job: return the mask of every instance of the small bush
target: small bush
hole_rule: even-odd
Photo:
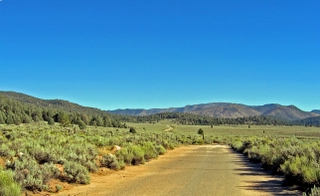
[[[303,196],[320,196],[320,188],[315,186],[309,191],[311,192],[307,193],[308,192],[303,193]]]
[[[136,133],[136,129],[132,127],[131,127],[129,131],[131,133],[135,134]]]
[[[156,148],[157,151],[159,155],[162,155],[166,153],[166,149],[161,145],[157,145]]]
[[[90,178],[88,170],[83,166],[78,163],[67,161],[64,165],[64,175],[61,176],[61,179],[67,181],[67,182],[85,184],[89,184],[90,182]]]
[[[117,156],[119,161],[123,161],[126,164],[130,165],[132,161],[133,157],[133,155],[131,152],[130,154],[127,147],[125,147],[116,152],[116,156]]]
[[[144,151],[142,148],[142,147],[135,145],[130,145],[130,146],[122,148],[122,149],[116,152],[116,154],[118,158],[119,161],[123,161],[125,163],[129,165],[136,165],[143,164],[145,161],[144,154],[145,156]]]
[[[11,164],[6,166],[9,167],[7,168],[13,169],[15,174],[14,178],[17,182],[21,184],[23,188],[33,191],[35,190],[40,191],[47,190],[48,188],[47,184],[50,179],[58,175],[58,170],[54,165],[50,164],[39,165],[38,162],[27,154],[26,153],[23,157],[16,160]]]
[[[104,155],[100,161],[101,165],[101,166],[109,168],[115,170],[120,170],[121,168],[121,167],[116,157],[117,156],[115,156],[111,154],[108,154]]]
[[[55,188],[56,188],[56,192],[58,192],[62,190],[63,188],[64,187],[60,185],[56,185]]]
[[[19,184],[14,181],[14,175],[12,171],[5,171],[1,169],[0,170],[0,195],[3,196],[20,196],[21,194],[21,188]]]
[[[144,157],[147,161],[148,160],[158,157],[158,152],[152,142],[147,142],[143,145],[142,149],[144,153]]]
[[[131,163],[133,165],[137,165],[145,163],[145,161],[144,154],[145,156],[143,149],[139,146],[134,145],[133,147],[132,145],[130,149],[129,147],[129,152],[131,151],[133,155],[133,157]]]
[[[198,131],[198,134],[203,135],[204,133],[203,129],[200,128]]]
[[[237,151],[238,152],[243,152],[245,149],[244,145],[243,147],[243,142],[239,141],[236,141],[232,143],[231,146],[231,147]]]

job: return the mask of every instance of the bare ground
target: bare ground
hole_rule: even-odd
[[[250,163],[243,155],[235,153],[229,146],[217,145],[206,145],[204,146],[187,146],[178,148],[161,156],[156,160],[152,160],[144,165],[127,167],[125,170],[116,172],[106,169],[96,174],[92,174],[90,185],[73,185],[75,186],[66,185],[63,191],[56,194],[50,194],[57,196],[86,196],[97,195],[101,196],[112,195],[122,196],[123,195],[144,195],[148,196],[157,195],[226,195],[230,196],[235,195],[252,195],[256,196],[263,195],[302,195],[297,191],[292,191],[287,188],[282,186],[282,177],[268,175],[259,165]]]

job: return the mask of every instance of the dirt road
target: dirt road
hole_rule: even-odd
[[[91,185],[73,187],[73,189],[64,191],[55,195],[64,196],[72,196],[97,195],[101,196],[109,195],[120,196],[135,195],[139,196],[144,195],[148,196],[157,195],[161,195],[165,196],[170,195],[184,195],[189,196],[198,195],[217,195],[221,196],[244,195],[301,195],[297,192],[287,190],[281,186],[281,178],[268,175],[257,165],[249,162],[240,154],[235,153],[228,146],[216,145],[208,145],[206,146],[195,146],[181,147],[169,152],[157,159],[140,166],[127,167],[124,171],[120,171],[104,176],[96,174],[92,176]]]

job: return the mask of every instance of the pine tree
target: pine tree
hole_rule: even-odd
[[[5,124],[6,122],[5,123],[6,118],[5,120],[5,115],[1,110],[0,113],[0,124]]]

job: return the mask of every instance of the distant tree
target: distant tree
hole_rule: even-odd
[[[54,119],[51,117],[49,117],[48,120],[48,124],[50,125],[54,125],[55,123]]]
[[[28,123],[32,122],[32,118],[28,115],[25,113],[23,115],[22,113],[21,121],[22,119],[22,123]]]
[[[1,110],[0,113],[0,124],[5,124],[6,123],[5,120],[5,115]]]
[[[18,125],[22,123],[22,121],[19,115],[14,115],[14,124]]]
[[[88,116],[86,114],[82,113],[81,115],[81,119],[87,126],[90,122]]]
[[[59,122],[61,126],[65,127],[70,125],[70,121],[69,116],[67,113],[61,112],[60,112],[59,116],[58,120],[59,118]]]
[[[95,126],[103,126],[103,119],[101,117],[97,116],[93,116],[90,122],[90,125]]]
[[[77,124],[81,130],[85,129],[86,127],[86,125],[84,121],[80,120],[77,122]]]
[[[136,129],[134,127],[130,127],[130,128],[129,132],[135,134],[136,133]]]
[[[40,109],[37,109],[31,114],[33,121],[38,122],[43,120],[42,113]]]
[[[203,129],[200,128],[198,131],[198,134],[202,135],[202,136],[204,140],[204,133]]]
[[[14,124],[14,115],[10,110],[7,115],[6,124]]]

